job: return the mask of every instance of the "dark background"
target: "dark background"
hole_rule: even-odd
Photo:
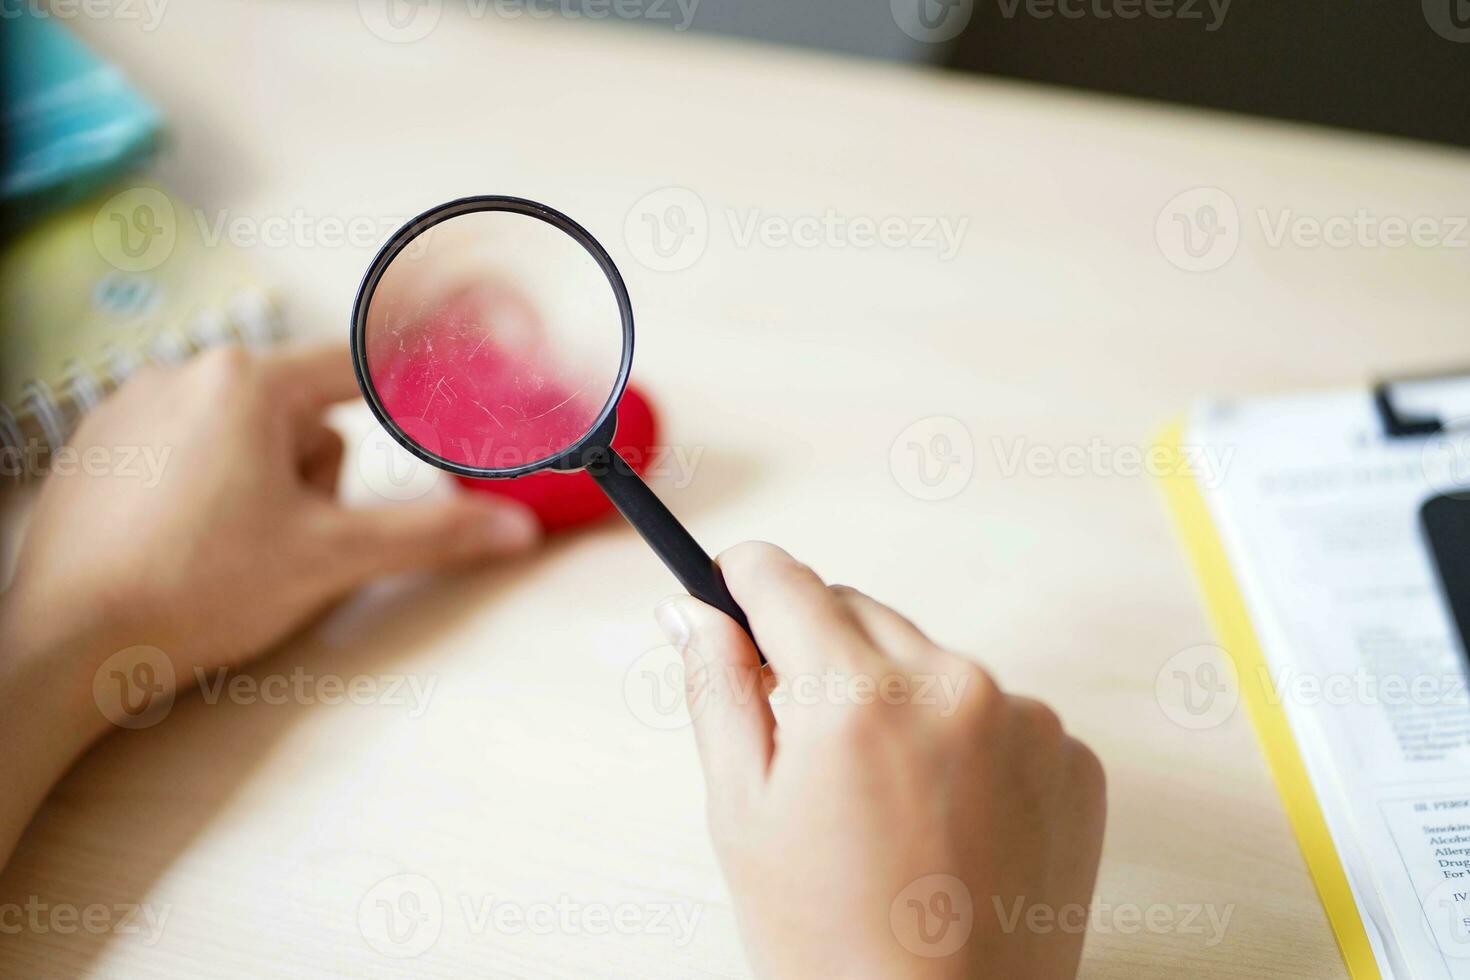
[[[1074,86],[1470,146],[1470,2],[1455,0],[1234,0],[1216,31],[1206,32],[1204,24],[1213,16],[1201,1],[1205,22],[1173,19],[1101,20],[1091,16],[1071,20],[1004,17],[997,1],[977,4],[969,27],[947,55],[952,67]],[[1429,23],[1432,16],[1452,38],[1442,35]]]
[[[966,30],[946,44],[920,43],[899,30],[889,0],[702,0],[693,19],[693,28],[1062,85],[1470,146],[1470,0],[1232,0],[1216,31],[1205,30],[1213,16],[1206,0],[1171,0],[1172,16],[1099,17],[1093,3],[1112,13],[1120,0],[1064,0],[1078,17],[1067,18],[1055,9],[1048,18],[1007,0],[975,0]],[[1177,16],[1187,1],[1200,19]]]

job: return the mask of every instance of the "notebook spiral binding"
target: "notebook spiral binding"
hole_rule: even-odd
[[[280,311],[267,292],[250,287],[233,295],[222,310],[212,310],[199,314],[187,329],[158,331],[142,349],[129,349],[114,345],[105,346],[93,360],[74,359],[55,388],[44,379],[33,379],[25,385],[18,405],[10,406],[0,403],[0,483],[23,483],[45,473],[47,459],[65,444],[82,418],[145,363],[176,364],[206,349],[236,343],[260,351],[282,339],[286,332]]]

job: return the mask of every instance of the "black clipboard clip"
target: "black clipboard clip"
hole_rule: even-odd
[[[1446,382],[1461,381],[1470,386],[1470,368],[1458,371],[1408,376],[1381,380],[1373,386],[1373,398],[1385,436],[1389,438],[1408,438],[1429,436],[1470,425],[1470,418],[1446,418],[1441,413],[1425,414],[1419,409],[1408,411],[1402,410],[1400,394],[1403,388],[1428,387]]]

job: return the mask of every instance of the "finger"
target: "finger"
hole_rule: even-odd
[[[302,417],[313,419],[328,406],[360,396],[360,392],[348,349],[339,343],[279,349],[262,356],[262,366],[268,387],[274,396],[288,402],[294,412]]]
[[[760,647],[778,673],[787,677],[799,674],[818,675],[830,668],[846,670],[870,667],[878,655],[849,607],[828,589],[816,573],[776,546],[762,542],[746,542],[722,553],[717,561],[732,595],[746,614]]]
[[[830,589],[851,611],[864,630],[881,651],[893,659],[907,666],[915,666],[928,663],[936,647],[930,639],[906,617],[862,592],[845,585],[834,585]]]
[[[340,471],[345,452],[344,440],[336,430],[324,425],[319,425],[304,437],[299,458],[299,465],[303,480],[306,485],[330,498],[336,497]]]
[[[379,575],[459,566],[524,552],[535,546],[541,536],[540,524],[531,510],[518,502],[477,494],[458,494],[448,498],[362,508],[338,508],[334,528],[330,536],[339,557],[339,568],[349,587]]]
[[[759,656],[749,637],[729,616],[689,596],[677,596],[660,603],[654,614],[669,640],[684,656],[688,708],[710,797],[724,801],[744,797],[760,788],[773,752],[775,723],[766,694]]]
[[[1027,744],[1033,757],[1041,759],[1051,758],[1051,754],[1061,747],[1065,733],[1063,725],[1055,710],[1043,702],[1026,696],[1009,695],[1006,701],[1010,718]]]

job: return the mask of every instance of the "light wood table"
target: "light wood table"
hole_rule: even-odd
[[[690,35],[657,25],[539,22],[447,10],[426,39],[388,44],[366,29],[355,4],[197,2],[168,5],[156,31],[122,19],[75,22],[77,30],[163,104],[177,134],[162,175],[210,221],[295,222],[284,245],[252,247],[253,259],[281,281],[301,329],[340,337],[372,243],[340,244],[331,228],[352,218],[379,228],[454,195],[513,192],[569,211],[607,244],[628,279],[640,325],[635,373],[663,406],[668,443],[701,453],[693,481],[664,480],[666,499],[711,550],[761,536],[903,609],[944,643],[982,658],[1008,687],[1048,699],[1108,767],[1110,811],[1099,907],[1165,908],[1176,926],[1154,930],[1103,910],[1085,948],[1084,977],[1341,977],[1341,961],[1246,719],[1197,733],[1173,725],[1154,696],[1156,675],[1173,653],[1212,640],[1156,487],[1147,475],[1046,475],[1044,453],[1098,446],[1111,464],[1148,445],[1153,430],[1200,394],[1361,383],[1376,372],[1470,362],[1466,249],[1272,246],[1259,217],[1463,215],[1470,158],[1456,151]],[[630,530],[613,522],[522,563],[466,578],[385,585],[251,671],[251,676],[411,677],[434,686],[425,712],[400,704],[180,702],[161,726],[108,738],[60,784],[0,882],[0,903],[140,905],[167,917],[161,936],[33,930],[0,937],[0,976],[746,976],[727,898],[703,830],[701,779],[687,729],[651,727],[626,699],[630,666],[661,642],[649,611],[674,583]],[[1177,193],[1218,186],[1238,205],[1243,231],[1235,257],[1214,272],[1180,270],[1156,240],[1156,218]],[[753,215],[779,229],[830,214],[839,234],[868,218],[919,234],[925,217],[969,222],[958,251],[831,242],[809,247],[744,237]],[[708,247],[686,268],[661,273],[639,232],[645,211],[666,217],[670,187],[689,190],[703,209]],[[414,959],[383,956],[371,916],[423,882],[442,901],[434,944]],[[970,479],[948,499],[930,500],[909,441],[932,447],[937,416],[963,423],[945,456]],[[623,915],[622,925],[546,930],[557,905]],[[1231,916],[1220,940],[1178,924],[1195,905]],[[689,942],[652,920],[658,909],[701,916]]]

